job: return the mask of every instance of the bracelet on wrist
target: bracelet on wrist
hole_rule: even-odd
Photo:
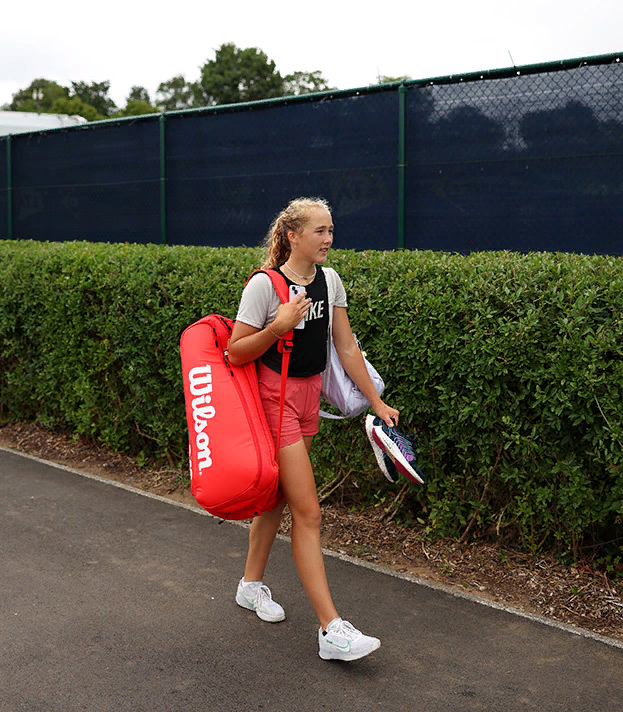
[[[283,337],[283,335],[280,335],[275,332],[270,323],[266,328],[278,339],[284,338]]]

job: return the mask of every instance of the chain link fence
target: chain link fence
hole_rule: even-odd
[[[153,243],[222,246],[259,244],[275,214],[291,199],[302,195],[321,195],[332,204],[336,226],[335,247],[351,249],[432,249],[464,252],[489,250],[585,252],[623,255],[623,71],[619,54],[594,58],[253,103],[93,123],[77,127],[0,138],[0,225],[0,238]]]
[[[424,85],[409,93],[409,117],[413,130],[409,132],[407,210],[408,246],[462,251],[495,249],[623,253],[623,68],[616,57],[607,62],[593,64],[585,60],[572,65],[553,66],[542,72],[517,69],[507,76],[462,79]]]

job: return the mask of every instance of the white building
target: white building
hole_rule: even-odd
[[[86,119],[80,116],[75,115],[71,116],[62,114],[39,114],[32,112],[0,111],[0,136],[9,134],[13,134],[51,129],[79,125],[87,123]]]

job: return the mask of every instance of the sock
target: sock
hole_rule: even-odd
[[[331,624],[336,621],[340,620],[340,617],[337,617],[329,622],[325,628],[322,628],[322,634],[325,635],[326,635],[328,629]]]
[[[251,586],[256,587],[260,585],[261,585],[262,581],[255,581],[249,582],[245,581],[243,576],[242,583],[242,585],[246,587],[247,586]]]

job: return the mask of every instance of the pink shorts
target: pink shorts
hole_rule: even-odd
[[[318,434],[321,382],[321,375],[301,378],[287,377],[286,391],[280,442],[280,448],[296,443],[304,437]],[[280,395],[281,389],[281,375],[259,362],[257,370],[259,389],[267,421],[274,439],[276,440],[279,418]]]

